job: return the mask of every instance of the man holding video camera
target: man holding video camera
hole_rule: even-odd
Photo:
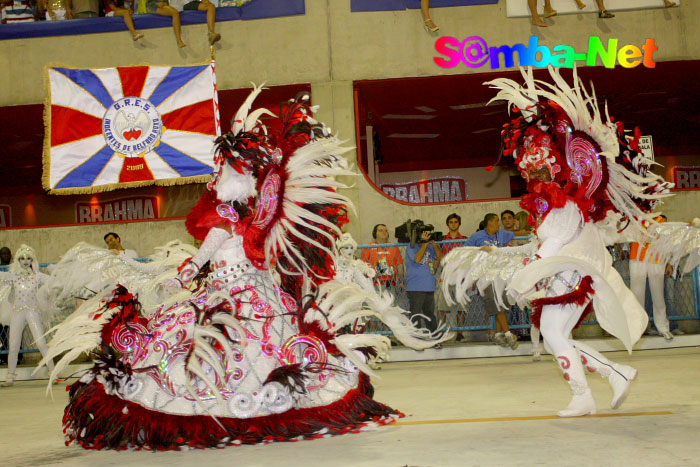
[[[414,239],[419,240],[411,242],[406,251],[406,289],[409,301],[411,315],[421,315],[422,326],[434,331],[437,327],[437,323],[434,312],[434,294],[436,287],[436,280],[435,276],[439,263],[443,256],[441,248],[436,244],[434,228],[430,225],[424,225],[416,231]],[[434,348],[440,348],[439,344]]]

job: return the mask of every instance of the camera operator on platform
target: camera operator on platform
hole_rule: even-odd
[[[435,274],[443,255],[441,248],[436,243],[432,226],[424,226],[430,228],[417,231],[418,242],[412,241],[406,250],[406,289],[410,306],[411,316],[424,315],[418,319],[421,321],[428,320],[421,325],[433,331],[437,328],[437,322],[434,311],[435,305],[434,293],[436,286]]]

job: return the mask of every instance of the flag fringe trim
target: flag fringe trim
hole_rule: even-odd
[[[89,194],[112,191],[120,189],[141,187],[148,186],[169,186],[190,184],[203,183],[208,183],[211,179],[211,174],[202,175],[187,177],[183,177],[155,180],[109,184],[96,186],[52,189],[48,189],[48,194],[59,195]]]

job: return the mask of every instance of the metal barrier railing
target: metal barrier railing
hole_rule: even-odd
[[[358,245],[358,258],[373,259],[370,250],[385,251],[386,255],[374,255],[384,257],[386,261],[379,261],[371,265],[378,270],[375,285],[392,293],[399,307],[409,309],[402,266],[406,261],[406,243],[393,243],[378,245]],[[668,319],[672,321],[700,319],[700,267],[691,273],[681,277],[665,279],[665,293]],[[447,306],[440,288],[436,287],[435,308],[437,318],[446,322],[450,331],[479,331],[495,329],[495,320],[487,316],[483,298],[476,294],[471,297],[471,301],[465,306]],[[625,282],[629,287],[629,246],[625,244],[618,244],[609,248],[613,258],[613,265],[621,275]],[[529,312],[513,305],[507,312],[509,327],[515,330],[530,329]],[[21,353],[39,352],[35,347],[29,329],[25,328],[22,340]],[[391,334],[391,331],[378,320],[372,319],[367,324],[365,331],[371,333]],[[75,310],[71,306],[55,314],[50,323],[45,323],[45,330],[59,323]],[[7,354],[9,327],[0,327],[0,355]],[[652,301],[647,287],[646,308],[653,322]],[[465,240],[448,240],[436,243],[442,247],[453,244],[462,245]],[[597,324],[594,312],[582,323],[586,325]],[[51,263],[42,263],[39,268],[44,272]],[[516,237],[516,240],[527,240],[527,237]],[[436,281],[441,272],[439,268],[436,272]],[[7,266],[0,266],[0,270],[7,270]],[[142,262],[148,258],[140,258]]]
[[[473,295],[470,302],[465,306],[447,306],[440,287],[436,287],[435,298],[435,309],[437,318],[447,323],[447,327],[452,331],[472,331],[495,330],[495,320],[487,316],[483,299],[478,295]],[[667,315],[670,321],[700,319],[700,276],[697,268],[692,273],[681,277],[665,279],[665,292],[667,308]],[[629,244],[618,244],[608,248],[613,258],[613,265],[621,275],[627,286],[629,286]],[[379,245],[358,245],[358,257],[367,259],[377,255],[369,255],[366,251],[394,249],[394,257],[400,255],[402,264],[406,261],[406,243],[392,243]],[[510,329],[521,330],[530,328],[529,310],[522,310],[514,305],[506,312]],[[393,287],[389,289],[394,295],[398,306],[408,310],[408,300],[403,275],[395,272],[391,279]],[[391,334],[391,331],[378,320],[374,319],[367,323],[366,331],[372,333]],[[647,287],[646,309],[653,323],[652,302],[650,292]],[[466,240],[450,240],[436,243],[441,246],[453,244],[463,245]],[[595,314],[591,313],[582,324],[587,325],[597,324]],[[516,237],[515,240],[527,240],[527,237]],[[436,281],[441,273],[440,268],[436,273]],[[375,281],[377,286],[382,287],[382,283]],[[399,272],[401,268],[393,268]]]

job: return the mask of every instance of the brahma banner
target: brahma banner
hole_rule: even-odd
[[[382,184],[380,188],[387,195],[397,200],[414,204],[424,204],[466,201],[468,198],[466,181],[462,177],[448,176],[440,177],[403,183]]]
[[[12,227],[12,215],[11,206],[4,204],[0,204],[0,228],[7,227]]]
[[[92,69],[48,68],[49,98],[45,113],[44,188],[55,194],[94,193],[118,188],[156,184],[169,185],[207,181],[214,168],[212,149],[213,142],[220,132],[214,63],[194,66],[145,66]]]
[[[131,197],[95,202],[82,202],[76,203],[75,222],[80,223],[110,222],[115,221],[140,220],[155,219],[159,218],[159,213],[158,198],[154,196],[148,196],[146,197]]]
[[[677,166],[673,168],[675,185],[676,188],[700,188],[700,167],[695,166],[688,167]]]

